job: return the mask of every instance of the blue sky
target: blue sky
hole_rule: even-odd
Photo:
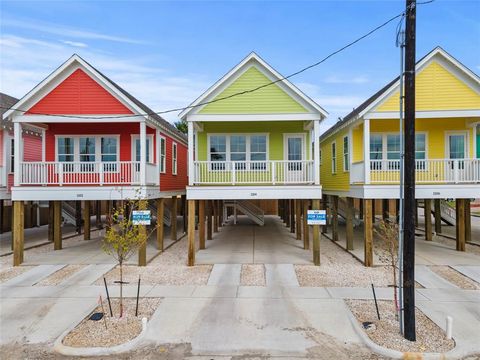
[[[321,58],[391,17],[401,12],[405,5],[403,1],[226,1],[220,2],[104,1],[9,1],[1,0],[0,90],[16,97],[21,97],[71,55],[76,52],[152,108],[158,111],[187,105],[251,51],[255,51],[281,73],[287,75]],[[395,22],[365,40],[314,69],[291,80],[331,114],[322,127],[323,131],[398,74],[400,54],[395,46]],[[480,1],[457,1],[437,0],[430,4],[420,5],[417,11],[417,58],[421,57],[439,44],[476,73],[480,72]],[[169,121],[177,120],[175,113],[166,116]]]

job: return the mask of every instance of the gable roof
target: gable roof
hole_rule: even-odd
[[[179,117],[183,119],[189,114],[197,112],[212,99],[222,91],[226,84],[235,80],[237,76],[242,74],[252,65],[256,67],[275,81],[278,86],[288,93],[293,94],[310,112],[319,113],[322,119],[326,117],[328,114],[323,108],[294,85],[287,79],[286,79],[258,55],[254,52],[252,52],[239,63],[195,100],[185,109],[179,113]]]
[[[100,83],[123,103],[127,104],[130,108],[139,115],[156,124],[167,133],[181,141],[185,144],[187,143],[187,137],[174,126],[157,114],[151,109],[125,90],[102,73],[78,55],[74,54],[24,96],[17,102],[15,109],[10,109],[4,114],[5,118],[9,117],[16,113],[22,112],[28,110],[22,108],[25,104],[37,94],[43,87],[47,85],[65,70],[69,67],[82,67],[95,76]]]
[[[361,118],[367,113],[372,110],[399,87],[399,83],[400,77],[398,76],[366,100],[351,112],[321,135],[321,139],[324,139],[340,129]],[[446,60],[467,77],[480,87],[480,77],[456,59],[442,48],[438,46],[416,62],[416,72],[425,67],[435,56],[439,56]]]

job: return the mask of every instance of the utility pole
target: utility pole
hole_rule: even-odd
[[[410,341],[416,341],[415,320],[415,279],[414,275],[415,257],[415,214],[413,210],[415,207],[415,68],[416,18],[416,0],[406,0],[406,29],[405,52],[405,115],[404,136],[405,142],[404,165],[404,222],[403,263],[404,333],[404,337]]]

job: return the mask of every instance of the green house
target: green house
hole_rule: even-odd
[[[181,113],[180,117],[188,122],[189,146],[189,185],[187,189],[187,198],[193,200],[238,200],[261,199],[321,199],[321,194],[319,158],[313,154],[319,154],[319,124],[327,115],[326,111],[287,80],[256,54],[252,52],[191,104],[189,108]]]

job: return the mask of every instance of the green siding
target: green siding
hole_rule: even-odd
[[[309,132],[303,129],[304,122],[300,121],[278,122],[243,122],[227,122],[223,123],[219,122],[208,123],[204,123],[204,131],[197,133],[198,141],[198,161],[206,161],[208,156],[207,145],[207,135],[210,133],[220,133],[224,134],[241,133],[245,134],[260,133],[268,134],[269,148],[269,160],[283,160],[284,156],[283,141],[283,135],[287,133],[306,133],[306,160],[310,159],[310,150],[311,148]]]
[[[274,84],[251,93],[244,94],[220,101],[208,104],[198,112],[201,114],[251,114],[270,113],[274,114],[287,113],[307,113],[307,110],[278,86]],[[253,89],[271,82],[272,81],[254,66],[247,70],[227,88],[214,99],[222,98],[242,91]]]

